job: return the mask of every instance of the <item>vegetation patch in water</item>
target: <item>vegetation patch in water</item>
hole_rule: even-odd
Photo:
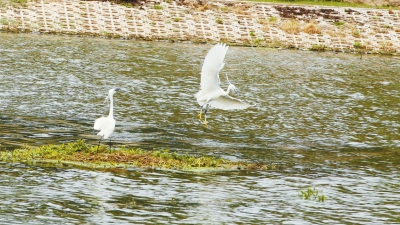
[[[27,147],[10,151],[0,152],[0,160],[4,162],[43,163],[63,164],[80,166],[94,168],[125,168],[132,167],[147,168],[170,169],[189,171],[244,170],[263,170],[268,169],[267,165],[263,163],[236,162],[209,156],[202,156],[198,157],[178,154],[167,150],[159,150],[147,151],[140,149],[127,148],[123,147],[116,150],[110,151],[107,146],[101,146],[97,151],[97,146],[90,146],[85,144],[83,140],[66,144],[56,145],[47,145],[36,148]]]
[[[323,191],[319,191],[315,188],[308,187],[308,189],[306,190],[300,190],[300,196],[302,199],[309,200],[314,200],[319,202],[323,202],[326,201],[326,196],[321,192]]]

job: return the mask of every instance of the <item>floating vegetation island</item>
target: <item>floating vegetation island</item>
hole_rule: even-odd
[[[263,163],[254,163],[239,161],[230,161],[225,159],[208,156],[201,156],[197,157],[188,155],[183,155],[165,150],[159,150],[147,151],[140,149],[128,148],[122,147],[116,150],[110,151],[107,146],[100,146],[100,147],[87,145],[83,140],[57,145],[47,145],[35,148],[33,147],[27,147],[10,151],[4,151],[0,152],[0,161],[7,162],[17,162],[29,164],[47,164],[65,166],[73,166],[98,169],[111,169],[148,168],[167,170],[176,170],[194,172],[236,171],[239,170],[264,170],[271,168]]]

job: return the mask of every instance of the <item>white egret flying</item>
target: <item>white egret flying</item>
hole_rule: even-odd
[[[225,44],[219,43],[212,47],[206,56],[202,67],[201,74],[201,89],[195,96],[197,99],[197,101],[201,107],[198,115],[201,121],[203,110],[204,108],[204,123],[207,127],[206,114],[210,107],[226,110],[239,109],[245,109],[253,105],[251,105],[246,103],[241,100],[229,96],[230,91],[236,92],[236,88],[233,84],[229,82],[227,74],[226,76],[229,86],[225,92],[220,86],[219,72],[225,66],[224,59],[229,47]]]
[[[110,140],[110,151],[111,149],[111,139],[110,135],[113,133],[115,126],[115,120],[113,117],[113,95],[116,91],[120,91],[122,89],[118,88],[114,88],[116,89],[110,89],[107,98],[111,99],[110,100],[110,106],[109,115],[106,117],[102,117],[95,120],[94,127],[95,130],[99,130],[100,131],[96,134],[101,137],[100,138],[98,146],[98,149],[102,138],[105,139],[109,138]]]

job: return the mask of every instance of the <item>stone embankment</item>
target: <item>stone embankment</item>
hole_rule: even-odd
[[[229,1],[217,1],[201,2],[180,0],[148,1],[137,6],[125,5],[118,5],[108,2],[65,0],[63,1],[50,1],[30,2],[25,6],[7,6],[0,9],[0,29],[7,31],[91,35],[132,39],[183,41],[202,42],[224,42],[233,45],[277,47],[316,50],[330,50],[352,52],[364,52],[400,54],[400,10],[311,6],[288,5]]]

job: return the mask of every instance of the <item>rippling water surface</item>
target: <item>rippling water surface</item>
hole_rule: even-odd
[[[223,88],[227,87],[224,77],[226,72],[239,90],[238,98],[259,105],[244,111],[224,111],[212,109],[208,115],[209,129],[205,128],[197,118],[199,107],[193,95],[198,91],[201,65],[210,45],[145,42],[76,37],[6,34],[0,32],[0,148],[10,150],[26,144],[34,146],[83,139],[92,144],[98,140],[92,127],[95,118],[108,114],[108,105],[103,102],[110,87],[121,87],[124,91],[114,95],[114,112],[117,123],[113,138],[115,145],[137,146],[144,149],[167,148],[180,153],[213,155],[234,160],[257,160],[276,165],[276,170],[264,172],[235,172],[211,174],[192,174],[146,170],[118,171],[98,171],[17,164],[0,164],[0,224],[130,224],[336,224],[400,224],[400,137],[399,133],[400,79],[400,57],[364,56],[361,60],[358,55],[291,51],[280,51],[257,48],[230,47],[221,77]],[[325,202],[300,199],[299,192],[313,186],[328,198]]]

